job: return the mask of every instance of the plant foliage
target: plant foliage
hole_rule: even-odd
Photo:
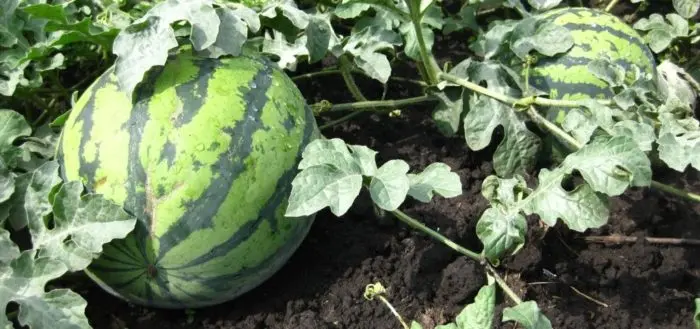
[[[148,71],[164,64],[172,50],[185,46],[205,57],[237,56],[247,53],[263,53],[280,67],[294,73],[299,66],[335,58],[352,95],[360,102],[349,106],[318,104],[318,116],[332,115],[333,109],[386,112],[410,101],[368,101],[354,83],[351,74],[361,74],[385,86],[395,77],[391,70],[398,61],[414,64],[423,82],[425,98],[434,103],[432,117],[437,128],[448,137],[463,139],[468,149],[481,150],[494,145],[493,164],[496,173],[484,180],[480,190],[490,206],[479,216],[475,231],[484,249],[472,253],[400,211],[408,198],[421,202],[460,196],[463,188],[458,175],[440,161],[413,172],[405,161],[395,158],[378,165],[375,150],[335,138],[316,140],[304,150],[285,215],[294,218],[327,209],[341,217],[355,204],[362,189],[368,190],[373,205],[484,265],[489,272],[489,280],[453,322],[437,326],[441,329],[493,328],[498,287],[515,303],[503,309],[501,321],[513,321],[528,329],[553,327],[535,302],[515,298],[492,267],[526,245],[527,216],[535,215],[549,227],[560,221],[570,229],[581,232],[607,224],[611,199],[632,188],[661,186],[651,179],[656,168],[666,167],[680,172],[700,168],[700,122],[693,116],[700,73],[695,46],[700,40],[700,26],[693,19],[700,9],[700,0],[672,0],[672,13],[648,13],[631,23],[660,60],[660,83],[638,72],[630,72],[604,57],[590,62],[588,70],[608,83],[613,98],[572,102],[549,100],[543,92],[527,84],[519,71],[539,59],[566,53],[574,43],[566,28],[537,23],[536,14],[571,4],[560,0],[468,0],[452,12],[439,0],[339,0],[335,1],[253,0],[171,0],[134,2],[122,0],[7,0],[0,4],[0,96],[0,148],[0,265],[0,305],[17,304],[20,310],[0,319],[0,328],[10,327],[12,320],[32,328],[89,328],[84,312],[86,301],[69,289],[46,290],[47,282],[86,268],[107,242],[127,236],[136,221],[116,205],[98,195],[86,193],[79,182],[63,182],[53,156],[55,141],[75,95],[108,66],[114,65],[121,91],[132,94]],[[432,52],[439,36],[466,31],[474,37],[465,41],[472,55],[439,65]],[[540,166],[547,137],[557,141],[565,148],[549,167]],[[544,112],[549,108],[566,108],[564,119],[554,122]],[[700,202],[699,196],[666,186],[661,189]],[[480,24],[484,12],[495,12],[487,24]],[[503,59],[518,60],[523,67],[515,67]],[[650,3],[633,0],[642,10]],[[75,70],[86,77],[69,76]],[[422,328],[415,320],[410,328]],[[16,242],[23,235],[26,245]]]

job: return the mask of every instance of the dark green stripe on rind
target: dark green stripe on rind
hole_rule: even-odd
[[[263,221],[267,220],[269,221],[273,231],[277,230],[277,217],[275,213],[280,204],[288,197],[291,190],[291,184],[298,171],[297,167],[292,167],[283,174],[278,181],[274,194],[265,204],[256,220],[248,222],[223,243],[214,247],[209,253],[202,255],[181,266],[170,268],[173,269],[182,269],[201,265],[216,258],[221,257],[237,247],[255,231]],[[307,124],[304,130],[302,145],[307,145],[310,141],[315,132],[315,127],[311,124]],[[309,109],[307,112],[306,122],[314,122],[309,120],[314,120],[312,113]],[[301,160],[301,156],[303,152],[303,148],[299,148],[297,156],[297,162]]]
[[[244,97],[245,107],[244,120],[237,122],[235,128],[224,128],[223,133],[230,135],[231,141],[228,151],[221,154],[218,160],[213,166],[227,169],[218,172],[219,177],[211,181],[207,188],[197,202],[186,206],[187,210],[159,239],[160,243],[159,253],[157,259],[161,259],[173,247],[189,237],[192,232],[212,227],[212,219],[219,212],[219,208],[228,195],[221,191],[228,191],[233,183],[246,168],[245,160],[252,152],[252,134],[263,127],[261,120],[263,108],[268,101],[266,93],[271,84],[271,73],[270,66],[265,66],[255,76],[248,86],[239,90]]]
[[[83,111],[78,115],[76,121],[81,121],[83,125],[82,129],[86,132],[80,140],[80,145],[79,149],[80,155],[80,169],[79,173],[81,177],[87,181],[86,185],[91,186],[95,184],[95,173],[99,164],[99,154],[95,151],[93,160],[88,162],[85,158],[86,154],[86,145],[91,137],[91,132],[93,128],[93,112],[95,92],[104,87],[109,79],[109,76],[101,76],[96,82],[90,92],[90,100]]]

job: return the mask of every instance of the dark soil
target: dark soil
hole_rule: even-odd
[[[120,301],[90,283],[83,289],[77,289],[88,301],[87,314],[94,328],[167,329],[201,328],[206,329],[296,328],[301,329],[350,328],[401,328],[396,319],[381,302],[365,300],[362,295],[366,284],[380,282],[389,289],[387,297],[406,319],[416,319],[428,329],[452,320],[465,305],[471,302],[486,279],[482,266],[435,241],[393,220],[379,220],[369,211],[357,208],[340,219],[325,211],[320,213],[307,239],[285,267],[266,283],[232,302],[191,312],[142,308]],[[535,218],[530,219],[527,245],[518,254],[505,260],[499,269],[523,299],[535,300],[556,329],[692,328],[693,299],[700,290],[700,247],[657,245],[641,242],[613,246],[583,242],[583,236],[618,234],[640,237],[700,238],[700,205],[688,203],[653,190],[639,189],[613,199],[609,225],[579,235],[560,224],[545,231]],[[463,196],[452,199],[437,198],[431,203],[407,202],[401,209],[471,250],[482,250],[474,226],[487,205],[480,192],[483,179],[492,173],[491,161],[492,149],[474,153],[467,148],[462,137],[446,138],[437,131],[430,117],[432,105],[404,109],[402,117],[390,118],[386,115],[366,114],[324,132],[327,137],[341,137],[349,143],[366,145],[379,151],[378,162],[399,158],[408,162],[413,170],[420,170],[434,161],[444,162],[459,174],[464,188]],[[311,102],[319,101],[319,91],[332,102],[352,101],[341,79],[330,76],[311,82],[300,81],[299,85]],[[667,173],[657,179],[693,191],[700,191],[697,173],[677,174]],[[439,43],[433,52],[464,58],[464,43]],[[421,91],[406,85],[393,84],[387,98],[399,98],[418,95]],[[515,328],[513,322],[500,324],[501,309],[511,302],[500,295],[494,327]],[[376,83],[362,81],[368,98],[376,99],[382,94]],[[530,284],[550,280],[544,270],[557,274],[563,283]],[[394,74],[402,76],[413,75],[414,69],[398,68]],[[571,287],[607,306],[596,303],[575,292]]]

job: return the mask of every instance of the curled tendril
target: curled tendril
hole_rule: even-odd
[[[369,284],[365,287],[365,291],[363,295],[365,299],[369,300],[373,300],[376,296],[384,294],[386,291],[385,287],[380,283],[378,282],[373,284]]]

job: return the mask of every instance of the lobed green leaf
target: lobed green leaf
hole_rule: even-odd
[[[514,321],[520,324],[526,329],[552,329],[551,322],[545,316],[534,301],[526,301],[512,307],[506,307],[503,311],[503,321]]]

